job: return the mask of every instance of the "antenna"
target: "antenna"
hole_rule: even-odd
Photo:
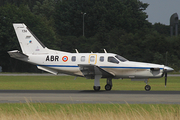
[[[77,49],[75,49],[76,53],[79,53]]]
[[[106,49],[104,49],[104,52],[107,53]]]

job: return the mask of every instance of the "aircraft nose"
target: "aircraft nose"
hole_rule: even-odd
[[[166,66],[164,66],[164,70],[168,71],[166,72],[170,72],[174,71],[174,69],[170,67]]]

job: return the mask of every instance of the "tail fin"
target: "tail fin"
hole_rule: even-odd
[[[43,43],[30,31],[24,23],[14,23],[13,26],[15,31],[20,45],[23,53],[26,54],[32,54],[47,53],[47,49]]]

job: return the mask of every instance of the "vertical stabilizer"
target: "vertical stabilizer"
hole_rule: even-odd
[[[32,54],[47,53],[47,50],[44,44],[30,31],[24,23],[14,23],[13,26],[15,30],[17,37],[23,53],[26,54]]]

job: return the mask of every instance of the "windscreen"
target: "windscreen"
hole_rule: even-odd
[[[122,57],[123,56],[116,55],[115,57],[122,62],[128,61],[126,58]]]

